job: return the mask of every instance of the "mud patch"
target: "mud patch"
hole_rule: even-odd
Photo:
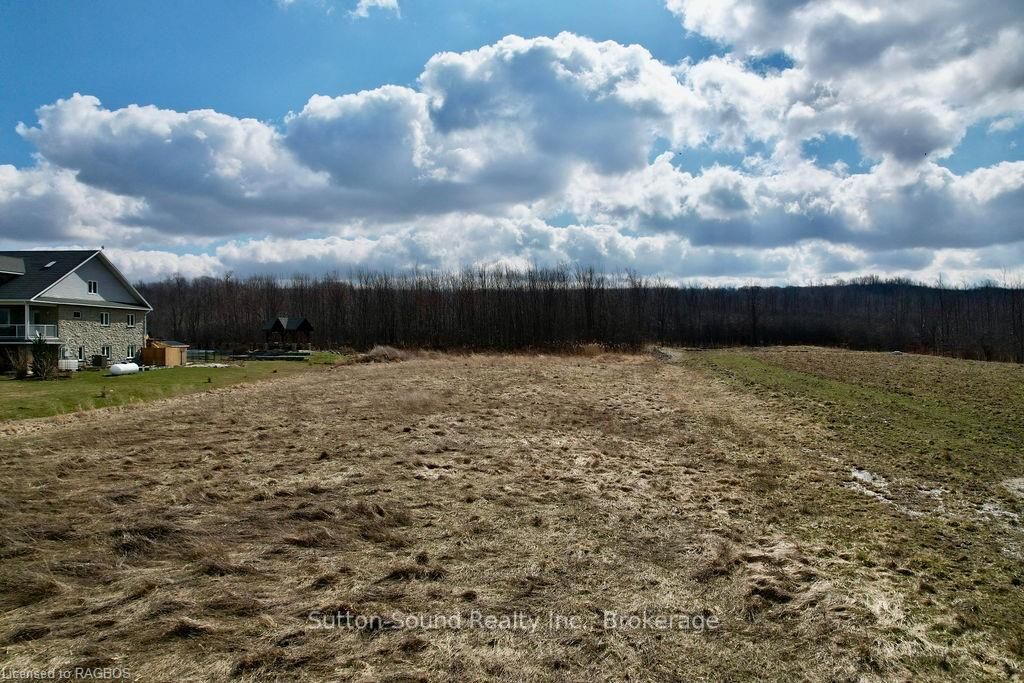
[[[922,517],[925,513],[895,500],[890,489],[890,481],[884,477],[862,469],[854,467],[851,471],[851,479],[844,485],[848,488],[892,507],[902,514],[913,517]]]
[[[1020,498],[1024,498],[1024,477],[1020,478],[1015,478],[1004,480],[1003,484],[1011,493]]]
[[[1020,515],[1017,513],[1005,510],[997,502],[989,501],[982,504],[978,511],[983,515],[1014,522],[1019,521]]]

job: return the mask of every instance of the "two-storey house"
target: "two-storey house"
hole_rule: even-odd
[[[84,251],[0,251],[0,348],[30,345],[37,337],[61,347],[61,357],[89,362],[97,354],[115,362],[135,357],[144,346],[146,337],[146,316],[153,308],[99,249]],[[6,354],[0,351],[0,363]]]

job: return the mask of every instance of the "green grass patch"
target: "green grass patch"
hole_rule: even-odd
[[[917,477],[974,485],[981,483],[996,484],[1010,474],[1024,470],[1024,456],[1019,445],[1024,442],[1023,402],[1010,390],[981,401],[977,392],[931,387],[914,376],[921,373],[916,364],[946,363],[945,359],[917,358],[895,358],[890,362],[903,364],[904,381],[897,378],[886,383],[863,378],[847,382],[845,369],[835,365],[821,365],[812,372],[785,367],[785,354],[748,354],[728,352],[695,355],[690,361],[705,365],[719,374],[826,425],[847,442],[872,455],[876,465],[883,465],[889,474],[910,473]],[[852,363],[863,357],[866,366],[879,361],[879,354],[848,354]],[[934,385],[947,380],[949,373],[936,372]]]
[[[197,368],[187,367],[169,368],[116,377],[110,375],[108,371],[81,371],[73,374],[71,378],[51,381],[15,380],[8,377],[0,377],[0,420],[7,420],[40,417],[164,398],[309,370],[311,364],[285,361],[262,361],[224,368]]]
[[[313,352],[307,360],[311,365],[344,365],[353,362],[353,356],[349,355],[330,352]]]
[[[932,625],[931,639],[947,645],[986,641],[1021,656],[1024,630],[1019,621],[1024,602],[1019,586],[1020,539],[1016,519],[1024,519],[1024,503],[1006,488],[1006,480],[1024,475],[1024,399],[1021,392],[1021,369],[1016,366],[914,356],[815,349],[811,350],[730,350],[684,354],[679,361],[764,399],[768,408],[797,432],[811,424],[824,435],[790,471],[786,485],[757,493],[768,511],[777,516],[779,525],[796,538],[825,545],[853,569],[865,568],[886,585],[907,597],[904,606],[910,620]],[[886,478],[880,490],[891,501],[887,503],[856,491],[853,468]],[[909,666],[925,677],[940,675],[947,670],[924,659]],[[771,474],[766,464],[758,464],[761,475]]]

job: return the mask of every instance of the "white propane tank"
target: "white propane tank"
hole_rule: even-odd
[[[132,362],[128,363],[121,363],[113,364],[110,369],[111,375],[118,376],[137,373],[140,369],[136,363]]]

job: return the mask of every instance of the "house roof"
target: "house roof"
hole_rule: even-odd
[[[25,265],[23,260],[19,258],[7,256],[0,256],[0,273],[18,275],[24,275],[25,271]]]
[[[23,273],[0,285],[0,300],[20,300],[31,299],[54,284],[97,253],[97,250],[75,250],[71,251],[0,251],[0,265],[13,265],[20,260]],[[53,265],[46,267],[51,261]]]
[[[266,321],[262,327],[262,330],[267,332],[274,331],[285,331],[312,330],[312,326],[305,317],[277,317]]]
[[[95,258],[104,265],[123,285],[135,299],[137,305],[115,302],[103,301],[104,307],[132,308],[149,311],[153,308],[138,291],[110,261],[101,250],[50,250],[46,251],[0,251],[0,273],[7,273],[8,277],[0,282],[0,300],[32,301],[64,303],[68,302],[86,305],[96,305],[97,301],[47,297],[46,293],[55,285],[89,260]],[[5,267],[20,268],[21,272],[3,270]]]

